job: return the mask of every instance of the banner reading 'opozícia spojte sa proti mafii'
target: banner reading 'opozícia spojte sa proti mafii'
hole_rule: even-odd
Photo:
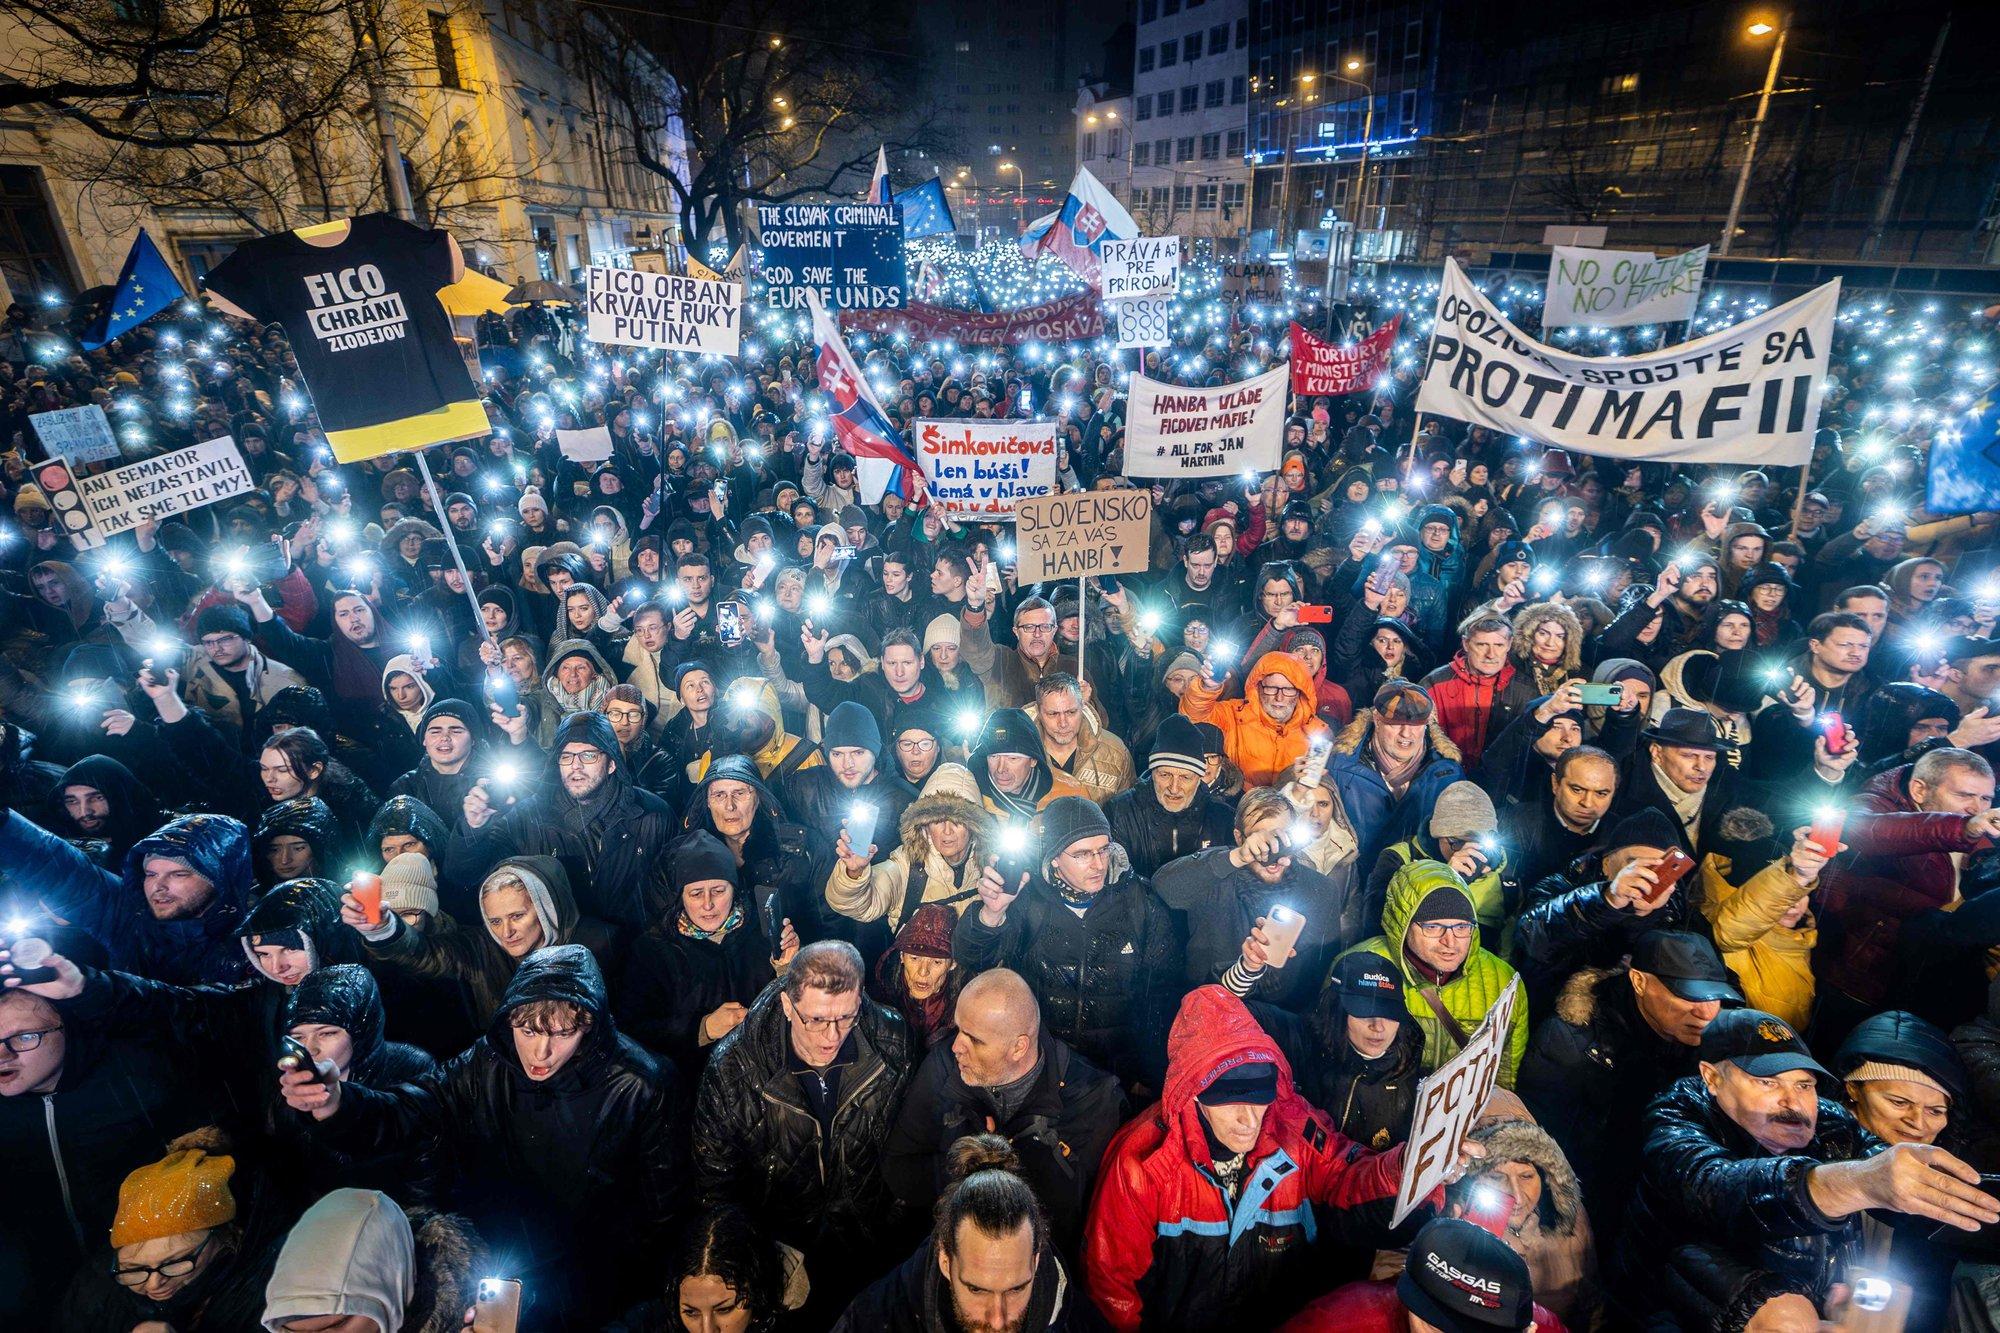
[[[926,476],[930,498],[946,513],[961,518],[1012,519],[1019,499],[1055,493],[1059,427],[1056,422],[919,420],[914,429],[915,451]]]
[[[893,205],[834,203],[759,205],[757,210],[763,256],[762,274],[768,286],[768,305],[780,309],[804,309],[806,290],[816,291],[829,311],[899,309],[907,303],[903,229],[898,210]]]
[[[1280,466],[1289,369],[1282,364],[1254,378],[1227,385],[1203,388],[1170,385],[1134,372],[1129,381],[1125,476],[1170,478],[1203,477],[1254,470],[1271,471]]]
[[[1544,329],[1563,326],[1624,327],[1690,320],[1695,313],[1709,251],[1706,245],[1661,259],[1649,251],[1606,250],[1564,246],[1553,247],[1542,322]]]
[[[607,266],[591,266],[587,271],[587,333],[594,342],[729,357],[739,352],[742,286],[736,283]]]
[[[1447,261],[1433,330],[1421,375],[1417,409],[1593,455],[1641,461],[1799,465],[1810,457],[1840,290],[1838,280],[1725,330],[1660,351],[1629,357],[1586,358],[1534,341],[1495,309],[1452,259]]]

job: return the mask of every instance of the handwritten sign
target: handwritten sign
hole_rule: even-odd
[[[47,455],[52,458],[61,458],[74,466],[118,459],[122,454],[102,406],[95,404],[31,414],[29,419]]]
[[[1592,249],[1557,244],[1553,250],[1543,318],[1543,328],[1566,326],[1621,327],[1691,320],[1696,308],[1710,250],[1707,245],[1660,259],[1651,252]]]
[[[1161,295],[1127,298],[1107,303],[1116,323],[1116,345],[1119,349],[1169,345],[1171,341],[1170,324],[1172,297]]]
[[[948,420],[919,420],[914,431],[916,452],[925,474],[932,502],[954,517],[992,520],[1011,518],[1020,499],[1055,493],[1058,450],[1058,424],[1054,422]]]
[[[1462,1050],[1421,1081],[1391,1226],[1400,1225],[1404,1218],[1447,1182],[1458,1159],[1460,1147],[1492,1091],[1500,1071],[1518,998],[1519,978],[1514,977]]]
[[[1100,275],[1103,295],[1107,299],[1174,293],[1177,289],[1181,261],[1180,240],[1177,236],[1117,240],[1106,237],[1100,244]]]
[[[1130,379],[1124,474],[1135,477],[1197,478],[1251,470],[1270,471],[1279,468],[1290,368],[1280,365],[1252,379],[1210,388],[1174,386],[1135,373]]]
[[[74,481],[91,523],[105,537],[134,528],[145,522],[179,514],[250,491],[256,485],[233,438],[225,435],[176,451],[91,476],[78,476]]]
[[[1350,347],[1331,344],[1319,339],[1295,322],[1290,325],[1292,390],[1295,395],[1330,396],[1366,390],[1387,369],[1400,324],[1400,313],[1382,327]]]
[[[588,336],[595,342],[730,357],[739,352],[743,290],[740,284],[609,266],[589,267],[586,302]]]
[[[899,309],[907,304],[903,228],[899,210],[893,205],[839,203],[757,205],[768,304],[775,309],[804,309],[806,291],[816,291],[827,308],[834,311]]]
[[[1015,510],[1018,560],[1017,580],[1021,585],[1083,576],[1143,573],[1148,568],[1152,503],[1150,490],[1116,490],[1067,493],[1018,501]]]

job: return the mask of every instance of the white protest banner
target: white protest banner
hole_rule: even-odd
[[[1249,380],[1210,388],[1173,386],[1133,373],[1129,386],[1124,475],[1136,477],[1197,478],[1251,470],[1272,471],[1280,466],[1290,367],[1283,364]]]
[[[1519,976],[1515,976],[1462,1049],[1420,1082],[1391,1227],[1397,1226],[1450,1178],[1465,1137],[1493,1089],[1503,1061],[1519,989]]]
[[[599,426],[578,430],[557,429],[556,434],[560,456],[583,464],[611,459],[613,450],[608,426]]]
[[[743,288],[738,284],[628,268],[593,266],[587,270],[587,335],[595,342],[730,357],[739,353]]]
[[[1838,279],[1725,330],[1659,351],[1626,357],[1583,357],[1533,340],[1497,310],[1449,257],[1415,409],[1483,426],[1507,436],[1523,436],[1553,447],[1633,461],[1799,466],[1810,458],[1840,290]]]
[[[914,431],[915,450],[926,477],[931,500],[954,518],[1011,519],[1019,499],[1055,493],[1058,450],[1058,423],[1029,421],[919,420]]]
[[[1019,500],[1015,510],[1019,585],[1086,576],[1144,573],[1148,569],[1152,508],[1151,490],[1112,490],[1067,493]]]
[[[74,483],[92,523],[100,534],[107,536],[132,529],[145,522],[178,514],[250,491],[256,485],[233,438],[226,435],[147,460],[114,468],[93,476],[77,476]]]
[[[73,466],[116,459],[121,456],[118,443],[102,407],[95,404],[31,414],[29,419],[48,457],[64,459]]]
[[[1564,326],[1621,327],[1690,320],[1696,311],[1709,250],[1707,245],[1660,259],[1648,251],[1604,250],[1558,245],[1553,248],[1542,322],[1544,329]]]
[[[1106,300],[1138,296],[1174,293],[1177,289],[1181,258],[1179,237],[1169,236],[1116,240],[1108,237],[1100,242],[1100,277],[1102,294]]]
[[[1170,315],[1173,297],[1165,295],[1127,298],[1108,303],[1108,308],[1115,321],[1116,347],[1120,349],[1170,345]]]

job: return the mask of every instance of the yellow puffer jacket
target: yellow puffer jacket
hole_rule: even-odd
[[[1817,926],[1809,912],[1795,928],[1777,924],[1804,892],[1781,860],[1772,863],[1739,885],[1730,883],[1731,858],[1710,852],[1701,862],[1703,905],[1722,962],[1736,974],[1749,1007],[1769,1012],[1796,1028],[1803,1028],[1810,1014],[1815,994],[1815,980],[1811,968],[1811,954],[1817,940]]]

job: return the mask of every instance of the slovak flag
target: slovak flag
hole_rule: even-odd
[[[1038,254],[1052,254],[1092,285],[1099,283],[1099,249],[1104,239],[1135,239],[1141,232],[1131,215],[1088,169],[1079,169],[1058,212],[1036,220],[1022,239],[1022,253],[1031,259]]]
[[[886,156],[886,145],[878,146],[878,157],[867,195],[863,202],[878,204],[889,204],[894,201],[889,179],[889,172]]]
[[[939,269],[928,260],[920,263],[912,291],[912,299],[927,303],[936,303],[945,291],[945,282]]]
[[[827,313],[815,290],[805,292],[817,348],[816,369],[819,386],[829,399],[829,415],[838,445],[855,458],[862,502],[874,505],[892,485],[906,501],[917,502],[925,492],[921,466],[910,456],[898,432],[889,421],[845,343],[833,318]]]

